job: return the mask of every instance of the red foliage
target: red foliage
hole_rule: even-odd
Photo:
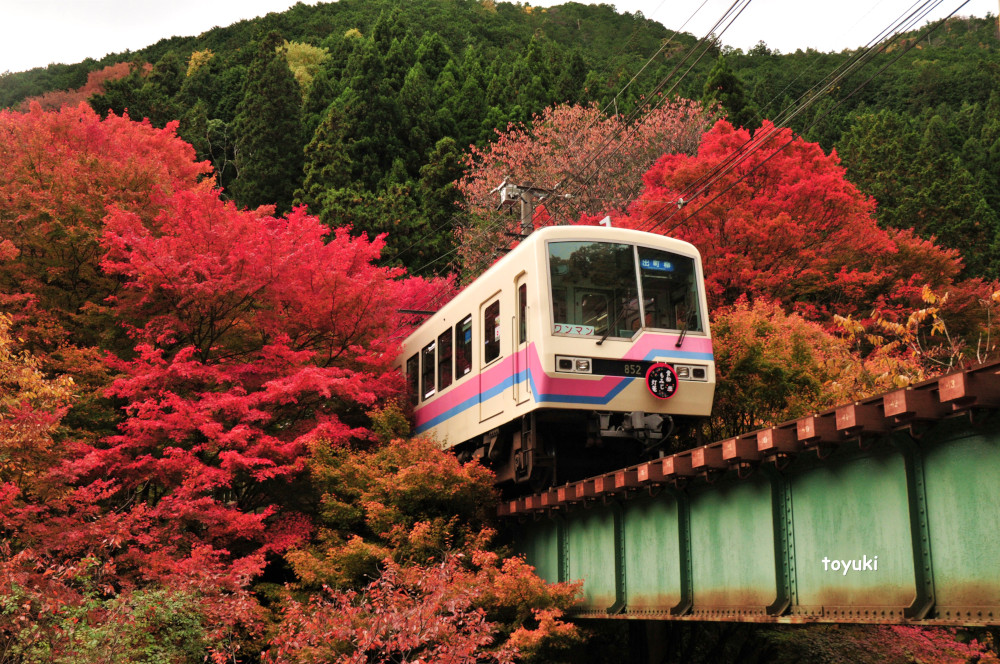
[[[270,217],[266,210],[240,211],[208,190],[174,194],[149,226],[135,213],[115,209],[106,220],[104,270],[124,280],[124,290],[111,302],[137,341],[135,359],[113,362],[120,375],[108,392],[126,404],[120,435],[111,436],[71,466],[76,481],[115,480],[116,502],[135,503],[130,512],[154,525],[128,552],[127,559],[146,577],[170,576],[199,549],[232,560],[237,577],[258,570],[264,553],[283,550],[302,539],[310,529],[305,518],[280,507],[304,469],[307,444],[318,437],[340,444],[369,437],[364,411],[403,389],[398,373],[394,371],[395,345],[389,340],[400,292],[399,271],[373,266],[383,242],[351,237],[344,228],[326,243],[326,228],[299,209],[285,218]]]
[[[0,432],[1,465],[0,528],[11,544],[0,553],[1,592],[24,589],[25,599],[0,630],[24,639],[31,624],[50,636],[58,633],[67,609],[84,606],[95,595],[102,605],[152,586],[202,598],[198,613],[225,633],[253,622],[248,585],[262,571],[267,553],[283,551],[309,534],[312,525],[296,506],[306,504],[305,455],[308,442],[320,436],[335,443],[371,437],[365,412],[403,387],[392,368],[400,323],[396,306],[422,307],[441,287],[375,266],[383,240],[352,239],[344,229],[327,238],[328,230],[301,210],[277,219],[265,209],[249,212],[221,202],[192,150],[172,132],[111,115],[103,122],[85,105],[48,114],[36,106],[27,114],[0,112],[0,232],[0,295],[4,307],[17,305],[14,323],[45,372],[72,373],[83,381],[30,410],[22,403],[0,403],[25,425]],[[94,430],[113,414],[78,410],[96,397],[112,371],[118,372],[107,393],[125,407],[119,435],[74,439],[58,426],[66,412]],[[41,375],[21,370],[12,380]]]
[[[521,558],[502,559],[493,553],[474,549],[468,559],[450,552],[439,563],[403,567],[389,559],[382,562],[383,572],[361,592],[325,589],[306,604],[290,598],[286,604],[282,623],[278,626],[264,660],[273,664],[296,662],[471,662],[488,661],[509,662],[518,654],[523,661],[545,661],[548,654],[570,650],[585,641],[578,627],[562,620],[565,608],[571,605],[579,589],[579,584],[545,584]]]
[[[286,606],[284,618],[262,659],[269,664],[314,663],[346,664],[350,663],[433,662],[441,664],[466,664],[476,662],[512,663],[516,652],[509,645],[490,651],[496,629],[486,618],[484,610],[475,606],[478,593],[469,573],[462,568],[458,557],[449,557],[436,566],[404,568],[388,561],[382,574],[360,593],[353,591],[328,591],[305,604],[293,600]]]
[[[151,221],[165,200],[175,191],[211,188],[208,163],[195,161],[194,149],[175,135],[176,123],[160,129],[111,114],[103,120],[84,104],[46,113],[36,104],[28,114],[0,110],[0,234],[9,250],[0,261],[0,305],[10,309],[20,336],[26,338],[48,369],[72,372],[87,385],[95,357],[53,353],[69,343],[73,349],[96,346],[124,351],[127,347],[117,345],[115,329],[102,315],[104,300],[119,284],[100,270],[101,248],[99,242],[107,207],[113,205]]]
[[[779,299],[784,305],[814,319],[827,319],[832,312],[847,313],[870,307],[881,298],[898,299],[916,296],[922,283],[942,284],[951,281],[961,268],[956,254],[915,239],[911,233],[889,233],[876,226],[873,202],[846,180],[835,154],[826,155],[818,145],[794,137],[789,129],[779,129],[758,151],[715,182],[680,211],[673,202],[691,193],[751,137],[721,120],[704,137],[697,155],[670,154],[663,156],[645,176],[647,188],[640,200],[615,224],[670,235],[692,242],[700,249],[706,266],[706,281],[713,306],[732,304],[743,294]],[[770,132],[773,126],[767,121],[758,132]],[[781,152],[774,151],[788,141]]]
[[[556,220],[576,219],[582,214],[602,216],[625,210],[638,196],[642,187],[642,175],[663,152],[693,153],[711,118],[696,102],[678,100],[658,105],[638,122],[630,125],[624,115],[605,116],[597,106],[562,105],[548,108],[533,118],[530,125],[512,125],[485,148],[471,147],[467,174],[458,182],[467,210],[476,218],[490,221],[482,226],[460,230],[462,256],[467,265],[482,265],[495,249],[511,243],[505,232],[518,230],[517,214],[506,220],[496,219],[495,210],[498,199],[494,189],[503,181],[546,188],[562,184],[562,191],[572,191],[573,197],[553,203]],[[534,220],[536,227],[550,225],[554,220],[540,207]]]

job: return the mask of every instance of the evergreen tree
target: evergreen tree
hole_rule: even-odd
[[[229,124],[235,120],[239,106],[243,98],[243,91],[248,72],[247,68],[241,65],[231,65],[221,69],[216,81],[217,87],[216,96],[215,117]]]
[[[416,59],[423,67],[428,76],[433,80],[437,78],[447,65],[453,58],[453,53],[439,33],[433,32],[424,35],[419,42],[416,52]]]
[[[370,191],[376,190],[378,183],[391,168],[394,159],[401,155],[402,148],[399,136],[403,124],[397,96],[388,86],[384,74],[384,60],[372,40],[365,40],[353,54],[345,72],[345,79],[348,85],[337,101],[343,111],[346,131],[345,141],[352,164],[352,179]]]
[[[998,218],[980,192],[973,177],[954,152],[945,121],[936,114],[927,124],[916,159],[918,166],[915,180],[904,190],[905,208],[915,228],[923,237],[936,236],[942,245],[959,249],[971,274],[992,278],[1000,276],[1000,261],[995,256],[998,243]]]
[[[886,110],[859,115],[840,143],[839,150],[847,169],[848,178],[878,202],[877,217],[882,226],[903,229],[912,228],[923,238],[937,237],[942,245],[960,250],[969,274],[990,277],[1000,276],[1000,262],[994,258],[997,245],[998,217],[982,193],[976,179],[959,159],[946,122],[938,115],[932,116],[920,134],[909,119],[902,115]]]
[[[371,34],[372,40],[379,52],[384,56],[389,52],[393,41],[405,39],[406,30],[406,21],[400,8],[397,4],[388,11],[381,11],[378,18],[373,26]]]
[[[134,67],[129,75],[121,79],[105,82],[103,93],[91,97],[90,102],[91,106],[105,114],[110,111],[120,115],[127,113],[131,118],[139,120],[146,118],[156,127],[162,127],[179,115],[178,106],[164,88],[157,82],[152,81],[143,68]],[[166,75],[158,77],[157,81],[165,81]]]
[[[737,127],[754,128],[758,123],[755,110],[745,96],[742,82],[729,68],[726,58],[720,55],[708,76],[704,85],[701,101],[706,108],[710,107],[714,104],[720,104],[725,111],[729,122]]]
[[[852,126],[838,143],[838,152],[847,170],[847,178],[865,193],[873,197],[878,202],[877,219],[883,227],[905,228],[909,226],[901,210],[903,203],[902,188],[915,180],[914,157],[920,145],[920,136],[906,116],[887,110],[883,110],[876,113],[867,112],[856,115]]]
[[[423,241],[415,246],[407,255],[401,257],[406,265],[417,269],[432,259],[450,252],[454,247],[454,220],[459,208],[460,193],[456,184],[463,171],[461,150],[454,138],[446,137],[439,140],[427,157],[425,165],[420,168],[419,193],[422,215],[426,223],[426,229],[422,234]],[[441,272],[445,265],[434,264],[432,271]],[[420,265],[415,265],[416,260],[421,260]]]
[[[158,87],[163,96],[174,97],[179,92],[185,77],[187,65],[183,57],[176,50],[169,50],[153,67],[147,78],[150,83]]]
[[[457,114],[462,103],[461,94],[461,69],[454,60],[450,60],[440,74],[435,82],[434,88],[435,110],[434,116],[435,136],[431,143],[435,142],[438,137],[455,134]]]
[[[430,148],[435,132],[434,114],[435,108],[434,91],[422,64],[418,61],[408,72],[399,95],[399,106],[402,112],[404,128],[403,136],[408,155],[407,162],[416,166]]]
[[[344,143],[343,115],[336,104],[331,104],[310,142],[305,149],[304,177],[302,187],[295,192],[295,203],[307,205],[311,213],[323,217],[323,205],[327,191],[345,188],[350,185],[351,164]]]
[[[468,75],[464,79],[460,93],[452,102],[452,115],[455,121],[454,135],[460,145],[466,146],[490,138],[482,136],[481,125],[487,110],[485,102],[485,93],[477,76]]]
[[[279,212],[288,211],[302,171],[303,141],[301,134],[301,91],[283,55],[284,41],[277,32],[271,32],[260,40],[248,72],[242,100],[238,108],[234,126],[237,176],[232,185],[232,194],[240,205],[254,207],[264,204],[275,204]]]
[[[578,51],[572,51],[557,81],[556,95],[559,102],[572,104],[581,102],[585,82],[588,71],[582,56]]]
[[[399,39],[394,39],[391,44],[389,50],[384,59],[385,67],[385,75],[386,79],[385,84],[386,89],[396,92],[401,89],[406,75],[410,67],[411,58],[411,54],[407,53],[406,48]]]

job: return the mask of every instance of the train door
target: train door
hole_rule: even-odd
[[[531,397],[530,383],[528,373],[529,366],[528,345],[528,321],[529,311],[527,303],[527,291],[526,276],[523,272],[516,280],[515,284],[516,302],[516,310],[513,319],[514,323],[512,332],[515,336],[514,369],[514,375],[513,394],[515,403],[519,405],[528,401]]]
[[[503,375],[501,346],[502,332],[500,293],[499,292],[480,306],[479,318],[482,323],[483,335],[481,339],[479,377],[480,420],[484,421],[499,414],[503,411],[505,384],[510,375]]]

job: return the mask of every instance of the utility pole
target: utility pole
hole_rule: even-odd
[[[556,195],[553,189],[509,183],[506,179],[490,193],[500,192],[500,208],[512,208],[519,203],[520,207],[521,227],[521,235],[526,236],[533,232],[533,216],[538,203],[552,196]],[[568,198],[568,194],[558,196]]]

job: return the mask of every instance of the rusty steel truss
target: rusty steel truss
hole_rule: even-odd
[[[513,530],[516,547],[547,581],[583,581],[579,615],[593,617],[784,622],[872,622],[905,624],[1000,625],[1000,363],[980,366],[792,421],[504,503],[499,510]]]

